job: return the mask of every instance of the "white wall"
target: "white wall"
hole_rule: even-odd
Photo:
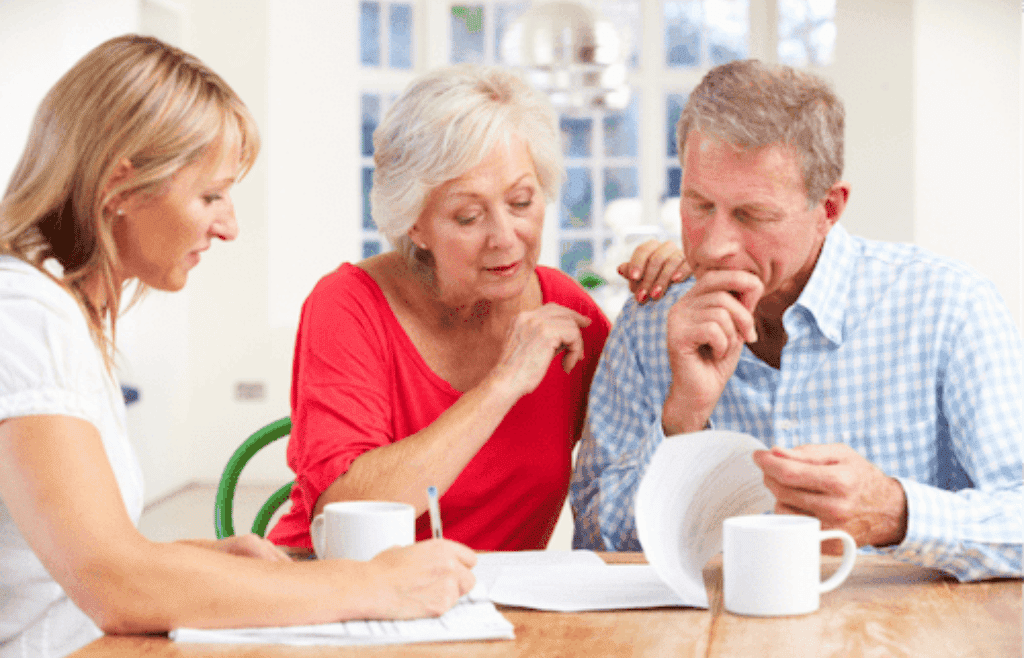
[[[1021,328],[1022,289],[1021,160],[1021,4],[1019,0],[916,0],[914,7],[914,103],[915,243],[963,260],[995,281]]]

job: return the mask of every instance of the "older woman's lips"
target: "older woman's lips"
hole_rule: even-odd
[[[512,276],[518,271],[521,261],[516,262],[508,265],[486,268],[486,271],[499,276]]]

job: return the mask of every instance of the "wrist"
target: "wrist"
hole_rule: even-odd
[[[670,389],[662,408],[662,428],[666,437],[678,434],[695,432],[707,429],[712,409],[694,408],[689,400],[677,400]]]
[[[899,481],[894,478],[888,478],[889,492],[888,498],[890,502],[889,511],[885,516],[885,524],[880,538],[871,544],[877,547],[900,545],[905,540],[908,524],[908,509],[906,493]]]

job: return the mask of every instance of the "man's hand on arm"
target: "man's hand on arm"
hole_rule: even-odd
[[[753,458],[764,474],[764,482],[776,498],[775,513],[814,515],[821,521],[823,529],[842,529],[851,534],[858,546],[870,545],[878,547],[902,543],[907,527],[907,506],[905,493],[897,480],[888,476],[846,444],[827,445],[806,445],[791,449],[775,447],[768,451],[755,451]],[[825,553],[841,553],[841,545],[837,542],[825,542]]]
[[[663,406],[662,420],[665,436],[704,429],[727,382],[735,370],[744,343],[757,341],[753,311],[763,292],[763,283],[751,273],[739,270],[714,270],[702,274],[695,284],[671,309],[668,316],[667,339],[672,381]]]

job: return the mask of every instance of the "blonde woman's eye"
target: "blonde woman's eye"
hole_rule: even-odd
[[[222,199],[222,195],[216,194],[212,194],[204,196],[204,200],[207,204],[211,204]]]
[[[531,206],[534,200],[530,199],[527,199],[529,200],[512,202],[511,204],[514,208],[521,209],[525,209]]]

